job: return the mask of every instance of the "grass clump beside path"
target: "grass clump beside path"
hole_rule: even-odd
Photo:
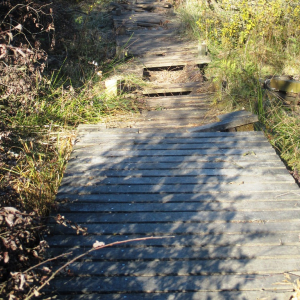
[[[187,0],[178,5],[177,9],[181,16],[183,23],[182,29],[188,33],[191,37],[207,44],[212,60],[206,71],[207,77],[213,77],[217,85],[227,84],[225,88],[218,96],[218,102],[227,105],[228,110],[239,109],[243,107],[257,113],[266,133],[274,147],[280,152],[283,159],[290,168],[297,179],[300,168],[300,121],[299,106],[293,107],[285,107],[280,99],[273,93],[263,89],[260,80],[279,75],[290,75],[299,81],[300,69],[300,42],[298,38],[299,34],[300,11],[298,1],[267,0],[251,1],[239,0],[235,1],[225,0],[218,1],[194,0]]]
[[[63,2],[54,6],[50,2],[41,14],[51,15],[51,26],[55,26],[58,34],[55,38],[56,45],[53,49],[42,43],[45,39],[41,32],[41,43],[46,49],[40,50],[46,58],[42,61],[29,56],[26,61],[21,61],[16,64],[11,63],[9,70],[2,67],[2,74],[14,72],[15,76],[10,75],[10,87],[8,82],[2,84],[0,108],[1,112],[1,161],[0,184],[4,186],[9,186],[18,193],[25,207],[36,210],[40,215],[46,215],[49,211],[49,205],[52,201],[59,185],[64,167],[70,153],[74,139],[75,129],[79,123],[92,123],[101,122],[106,116],[129,111],[138,111],[138,106],[132,98],[123,96],[107,97],[105,93],[104,79],[113,74],[115,66],[123,63],[114,55],[114,36],[111,17],[102,2],[98,4],[85,2],[75,6],[67,5]],[[12,89],[15,79],[16,85],[25,84],[25,89]],[[69,23],[66,32],[60,32],[65,23]],[[16,46],[21,43],[17,38],[20,33],[16,29]],[[34,64],[44,65],[42,69],[34,69]],[[2,66],[7,65],[4,57]],[[47,37],[52,37],[50,31]],[[32,51],[39,52],[34,47]],[[40,38],[38,33],[35,38]]]

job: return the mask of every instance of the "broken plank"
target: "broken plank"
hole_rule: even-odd
[[[241,111],[236,111],[220,115],[219,114],[217,118],[221,121],[229,120],[233,119],[238,118],[242,119],[246,117],[253,118],[254,122],[257,122],[258,120],[258,119],[257,115],[251,113],[251,112],[244,110],[239,110]]]
[[[187,130],[190,132],[201,132],[216,131],[220,131],[248,124],[257,122],[258,120],[257,115],[252,115],[254,116],[246,116],[242,118],[238,118],[226,119],[222,121],[208,124],[202,126],[189,129]]]

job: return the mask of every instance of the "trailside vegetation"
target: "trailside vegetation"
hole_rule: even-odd
[[[39,294],[37,287],[42,286],[53,274],[44,264],[37,268],[31,267],[43,261],[47,244],[43,238],[48,232],[45,222],[50,210],[55,211],[54,199],[75,139],[75,131],[78,123],[93,123],[101,121],[106,116],[126,111],[137,111],[138,107],[133,100],[122,95],[115,97],[106,97],[103,80],[113,72],[116,65],[123,63],[115,55],[114,35],[111,16],[104,1],[46,1],[8,0],[0,2],[0,299],[28,299]],[[84,230],[58,216],[57,221],[73,228],[80,234]]]
[[[295,0],[284,1],[280,0],[260,0],[256,1],[238,0],[188,0],[178,4],[177,8],[183,22],[183,30],[193,38],[206,43],[213,59],[206,71],[207,76],[213,78],[216,84],[222,87],[223,91],[219,93],[217,101],[228,105],[228,110],[245,107],[258,114],[264,130],[272,143],[288,166],[296,179],[299,180],[300,160],[300,122],[299,105],[291,106],[286,106],[277,94],[262,88],[262,82],[269,78],[280,75],[288,75],[297,80],[300,78],[300,47],[299,35],[300,13],[299,2]]]

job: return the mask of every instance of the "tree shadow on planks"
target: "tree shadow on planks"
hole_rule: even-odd
[[[148,236],[174,236],[169,238],[134,242],[93,252],[83,260],[71,265],[69,273],[72,277],[61,277],[54,280],[53,287],[57,292],[66,295],[72,292],[71,299],[109,299],[256,299],[266,297],[270,299],[286,299],[290,286],[273,284],[283,280],[283,272],[295,270],[297,258],[299,251],[295,245],[298,240],[299,221],[296,194],[299,190],[272,148],[261,133],[205,133],[187,134],[181,133],[161,134],[112,133],[90,133],[82,136],[74,150],[57,197],[60,202],[60,214],[88,228],[89,236],[77,236],[69,229],[55,227],[49,241],[54,255],[73,248],[75,256],[91,248],[96,240],[108,243]]]

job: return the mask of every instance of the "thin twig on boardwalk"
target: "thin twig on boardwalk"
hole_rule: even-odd
[[[58,273],[77,260],[85,256],[94,251],[113,246],[126,243],[138,241],[143,241],[152,239],[156,239],[171,238],[175,236],[165,236],[155,237],[151,236],[153,237],[148,237],[132,239],[121,241],[119,241],[105,245],[103,242],[99,242],[97,241],[93,244],[93,248],[92,248],[86,252],[74,258],[62,266],[53,273],[41,286],[36,289],[33,290],[25,299],[25,300],[29,300],[33,297],[39,295],[39,291],[44,287],[49,284],[49,283]],[[31,268],[26,271],[28,271],[45,263],[48,261],[56,259],[64,255],[68,255],[72,252],[68,252],[70,253],[63,254],[32,267]]]

